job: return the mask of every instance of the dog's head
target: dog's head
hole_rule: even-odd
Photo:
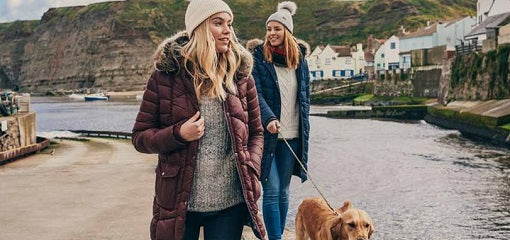
[[[374,230],[374,228],[372,220],[366,212],[362,210],[353,208],[350,201],[346,201],[342,207],[337,210],[340,215],[337,222],[332,226],[331,231],[332,236],[334,240],[369,240]]]

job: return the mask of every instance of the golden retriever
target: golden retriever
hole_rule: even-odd
[[[374,230],[373,222],[367,213],[364,211],[353,207],[351,201],[345,201],[342,207],[337,210],[339,216],[333,213],[329,208],[326,202],[320,198],[309,198],[302,201],[300,205],[295,219],[296,235],[296,240],[368,240],[371,236]]]

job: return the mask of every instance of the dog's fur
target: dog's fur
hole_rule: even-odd
[[[368,240],[371,236],[374,230],[372,221],[368,214],[364,211],[353,207],[351,201],[345,201],[342,207],[337,210],[339,216],[334,214],[329,208],[326,202],[320,198],[309,198],[304,200],[299,206],[295,221],[296,229],[296,240],[303,240]]]

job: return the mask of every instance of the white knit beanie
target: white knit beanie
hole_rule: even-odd
[[[211,16],[217,13],[224,12],[228,13],[233,19],[233,14],[229,6],[224,1],[220,0],[191,0],[187,8],[185,16],[185,21],[186,31],[191,38],[194,29],[197,27],[204,21]]]
[[[268,19],[266,22],[266,26],[270,21],[276,21],[282,24],[292,33],[293,33],[293,22],[292,15],[294,15],[297,9],[297,5],[294,2],[290,1],[286,1],[278,4],[277,8],[277,12],[273,13]]]

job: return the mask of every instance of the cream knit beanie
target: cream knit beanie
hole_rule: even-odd
[[[293,33],[293,22],[292,15],[294,15],[297,9],[297,5],[294,2],[290,1],[286,1],[278,4],[277,8],[277,12],[273,13],[268,19],[266,22],[266,26],[270,21],[276,21],[282,24],[292,33]]]
[[[211,16],[217,13],[224,12],[228,13],[233,19],[233,14],[230,8],[224,1],[220,0],[191,0],[187,8],[185,16],[185,21],[186,31],[191,38],[194,29],[197,27],[204,21]]]

